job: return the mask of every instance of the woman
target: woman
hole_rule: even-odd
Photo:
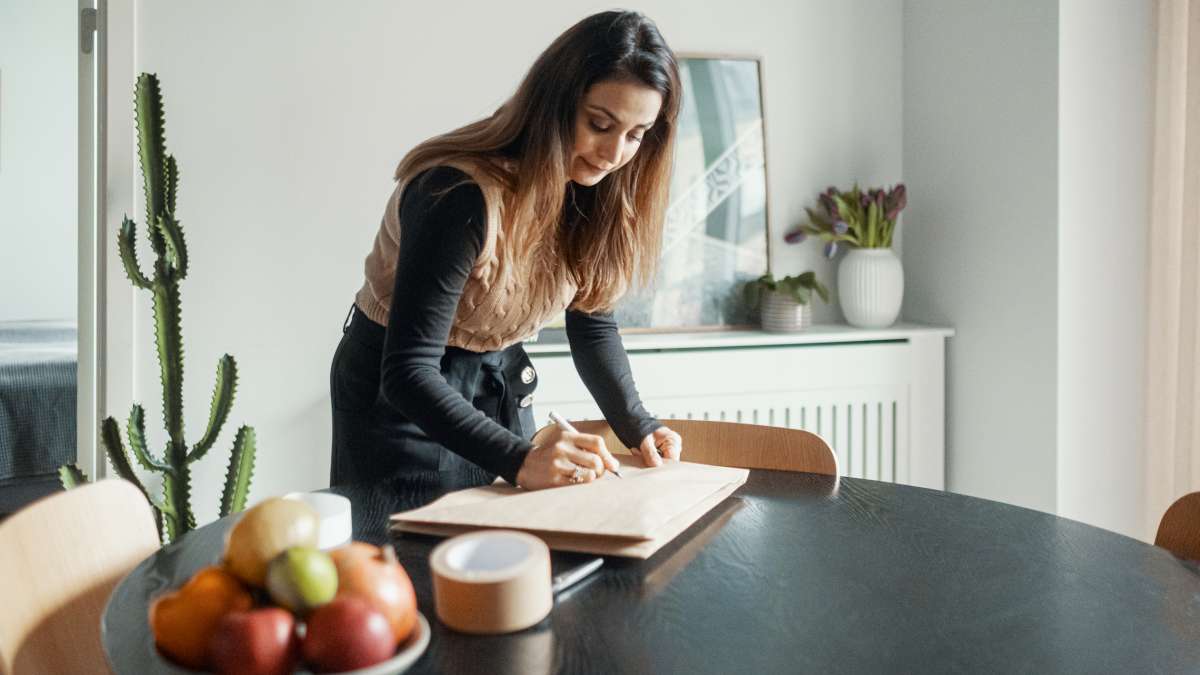
[[[652,22],[635,12],[606,12],[587,17],[561,35],[538,58],[511,99],[492,116],[422,143],[404,157],[396,172],[397,183],[365,266],[366,282],[357,295],[334,359],[331,376],[334,428],[331,484],[372,481],[423,471],[470,473],[470,463],[529,490],[591,481],[619,466],[598,436],[557,431],[535,446],[531,402],[537,375],[520,344],[565,307],[568,339],[577,369],[618,437],[650,466],[681,456],[681,438],[649,415],[640,402],[611,311],[633,280],[651,280],[660,248],[680,90],[676,60]]]

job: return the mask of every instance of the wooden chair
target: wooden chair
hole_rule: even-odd
[[[68,674],[109,672],[100,637],[101,615],[111,591],[122,577],[160,546],[152,512],[142,493],[127,481],[111,478],[41,499],[0,523],[0,597],[5,605],[0,612],[0,673],[19,675],[38,673]]]
[[[1155,541],[1155,545],[1166,549],[1177,557],[1187,560],[1200,560],[1200,492],[1193,492],[1177,499],[1165,512],[1160,522]]]
[[[836,456],[830,447],[820,436],[803,430],[719,421],[664,419],[662,423],[681,435],[683,442],[683,459],[690,462],[730,467],[792,471],[838,476],[839,468]],[[604,436],[607,447],[614,453],[629,452],[604,420],[588,420],[571,423],[581,432]],[[543,433],[548,427],[537,432]]]

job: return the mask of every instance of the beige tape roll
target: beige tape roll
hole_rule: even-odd
[[[552,608],[550,552],[543,541],[526,533],[507,530],[483,530],[454,537],[438,545],[430,557],[437,617],[448,627],[465,633],[494,634],[521,630],[540,622]]]

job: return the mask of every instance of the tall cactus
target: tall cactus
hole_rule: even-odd
[[[158,79],[154,74],[141,73],[136,84],[135,103],[139,156],[143,176],[148,237],[155,259],[151,276],[145,276],[137,259],[135,243],[136,224],[126,216],[118,234],[118,248],[125,272],[135,287],[150,291],[153,299],[156,344],[163,394],[163,421],[169,438],[160,458],[147,449],[143,407],[133,404],[125,430],[133,457],[143,469],[162,474],[162,499],[152,497],[138,478],[122,441],[117,421],[109,416],[101,424],[101,440],[111,463],[120,476],[138,486],[154,509],[160,535],[173,541],[197,525],[191,507],[190,464],[202,459],[215,442],[232,406],[237,384],[236,360],[226,353],[218,362],[207,428],[200,440],[190,447],[185,440],[183,414],[183,349],[181,329],[180,283],[188,272],[187,246],[175,210],[179,173],[174,157],[166,154],[163,109]],[[255,459],[255,431],[244,425],[236,433],[220,505],[220,516],[243,510],[248,495]],[[87,479],[75,465],[59,469],[63,486],[69,488]]]

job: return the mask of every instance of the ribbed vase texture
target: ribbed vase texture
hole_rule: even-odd
[[[851,249],[840,264],[838,271],[838,297],[847,322],[854,326],[862,328],[881,328],[891,326],[897,319],[902,303],[904,280],[901,262],[892,250],[888,249]]]
[[[773,291],[769,291],[764,294],[761,312],[761,321],[763,330],[770,332],[795,332],[805,330],[811,323],[811,303],[802,305],[789,295]]]

